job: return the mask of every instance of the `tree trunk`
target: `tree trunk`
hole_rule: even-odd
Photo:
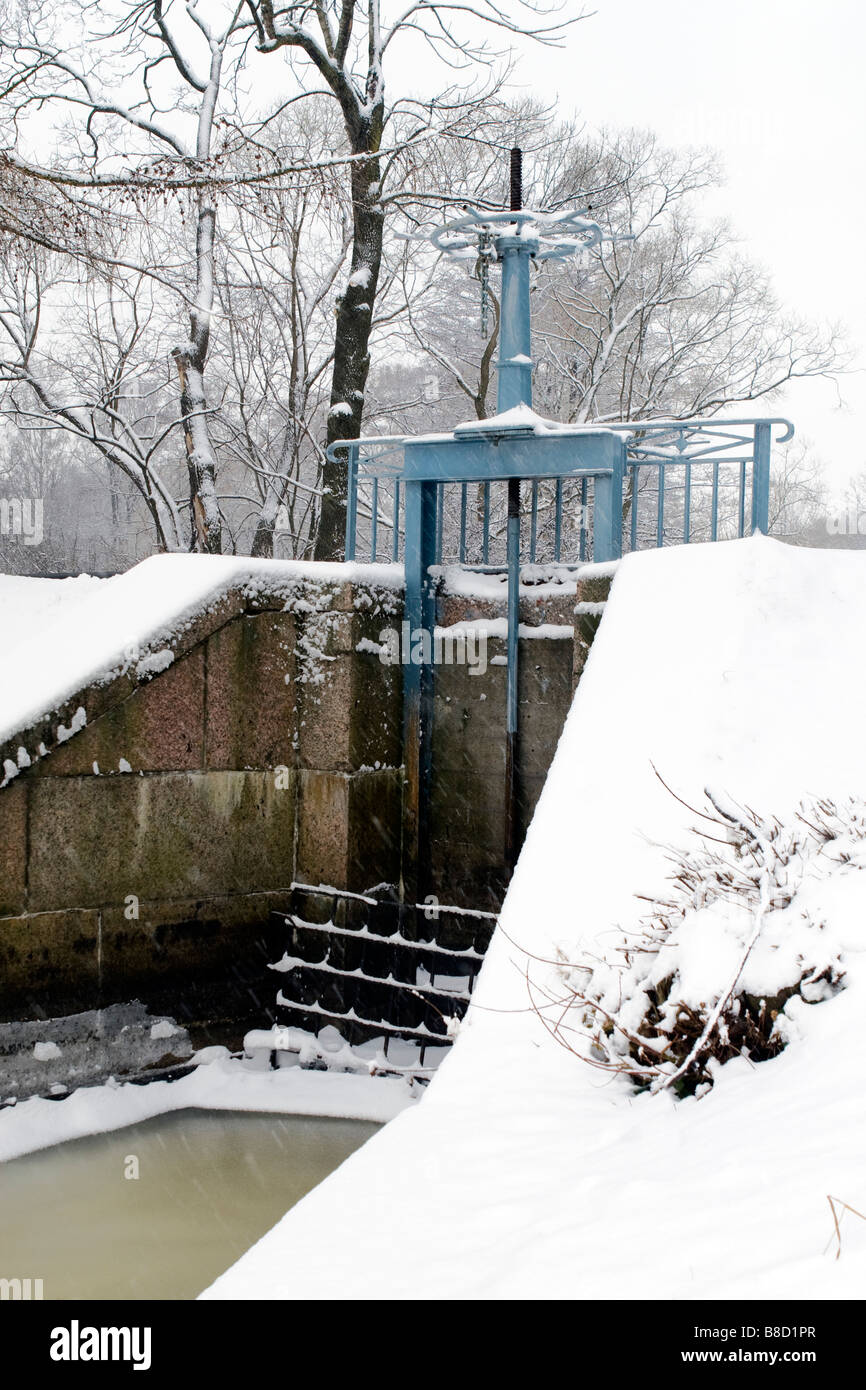
[[[275,519],[262,514],[258,519],[251,548],[251,556],[258,558],[273,558],[274,551]]]
[[[367,379],[370,365],[369,341],[382,254],[384,216],[380,201],[380,164],[376,154],[352,166],[353,236],[351,271],[348,285],[338,301],[333,375],[326,444],[355,438],[360,435]],[[314,558],[325,561],[342,559],[344,555],[347,494],[347,467],[345,455],[341,454],[336,462],[325,459],[322,472],[323,494]],[[364,138],[353,141],[353,154],[369,151],[370,133],[364,131]]]
[[[199,207],[196,250],[197,266],[196,300],[190,311],[190,342],[173,350],[180,383],[180,410],[183,426],[189,476],[191,523],[191,549],[205,553],[221,553],[221,520],[216,489],[216,461],[211,443],[207,419],[207,403],[204,382],[204,371],[208,353],[213,294],[213,250],[216,215],[215,208],[203,200]]]

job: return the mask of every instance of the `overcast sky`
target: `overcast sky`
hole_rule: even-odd
[[[588,126],[636,126],[652,129],[671,146],[711,146],[721,154],[728,175],[725,187],[706,199],[707,216],[728,216],[750,256],[770,269],[779,297],[794,311],[824,320],[845,322],[857,354],[857,373],[841,380],[842,409],[830,382],[795,385],[772,411],[791,415],[801,436],[808,436],[834,482],[866,467],[866,444],[861,433],[866,406],[866,274],[864,263],[866,92],[863,75],[866,8],[862,0],[716,0],[597,0],[591,16],[576,26],[561,52],[527,44],[518,68],[519,81],[548,100],[555,94],[563,111],[578,112]]]

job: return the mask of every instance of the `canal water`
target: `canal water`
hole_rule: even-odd
[[[42,1279],[44,1299],[192,1299],[380,1127],[373,1123],[331,1119],[190,1110],[169,1114],[111,1133],[70,1142],[0,1164],[0,1278]]]

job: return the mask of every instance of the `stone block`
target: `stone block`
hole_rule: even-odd
[[[605,603],[609,597],[613,579],[611,575],[579,575],[576,588],[576,603]]]
[[[462,854],[458,845],[448,846],[446,853],[443,846],[434,843],[431,870],[431,893],[435,894],[444,905],[465,906],[487,911],[498,911],[504,899],[508,878],[503,862],[502,851],[484,853],[475,845],[465,845]]]
[[[29,785],[26,780],[14,781],[0,792],[0,915],[11,915],[25,911],[26,906],[27,864],[28,843],[27,828],[27,808]]]
[[[99,1006],[99,913],[94,910],[43,913],[25,916],[0,918],[0,1020],[47,1017],[82,1011]]]
[[[486,852],[503,852],[505,829],[505,787],[503,762],[502,773],[476,775],[438,770],[434,775],[430,804],[431,826],[431,843],[444,845],[458,843],[476,847]]]
[[[573,650],[571,642],[557,639],[532,639],[521,643],[519,677],[519,746],[518,763],[522,780],[532,774],[545,775],[549,768],[572,701],[572,674]]]
[[[494,774],[501,769],[504,775],[506,708],[506,668],[500,665],[488,666],[486,673],[473,676],[467,666],[443,665],[435,670],[434,681],[433,768],[462,773]]]
[[[203,761],[204,698],[204,648],[200,646],[136,690],[35,765],[34,774],[41,777],[87,776],[97,767],[101,775],[116,773],[123,758],[135,772],[191,770],[201,768]]]
[[[296,880],[314,887],[323,884],[344,889],[348,887],[349,774],[337,772],[302,770],[298,774],[298,819]]]
[[[328,771],[356,771],[366,768],[399,766],[402,758],[402,678],[400,668],[383,665],[374,653],[355,652],[331,656],[322,661],[314,673],[302,672],[296,689],[298,730],[298,757],[300,767]]]
[[[247,615],[223,627],[208,640],[205,742],[207,768],[216,769],[264,768],[294,764],[295,688],[295,627],[293,615],[282,612]]]
[[[607,576],[578,578],[577,591],[577,601],[574,612],[575,620],[573,662],[573,686],[577,685],[585,667],[594,638],[601,620],[604,605],[609,595],[613,577]]]
[[[291,895],[289,891],[277,893],[258,893],[232,897],[166,902],[140,902],[137,917],[130,918],[124,908],[107,908],[102,915],[102,988],[104,1000],[124,1000],[135,992],[147,1002],[148,991],[158,987],[164,1002],[166,989],[173,981],[179,993],[195,978],[228,976],[241,961],[263,974],[283,955],[286,927],[270,920],[270,912],[288,910]],[[271,976],[275,993],[280,976],[272,971]]]
[[[352,774],[304,770],[299,773],[298,838],[296,879],[314,887],[323,884],[360,893],[381,882],[394,882],[398,880],[401,833],[402,775],[396,768]]]
[[[35,779],[32,784],[30,910],[52,910],[63,906],[122,905],[129,895],[152,900],[251,892],[288,887],[292,877],[295,801],[295,774],[289,772],[285,789],[277,789],[275,775],[265,772],[210,772],[88,778]]]
[[[380,883],[396,884],[400,877],[402,796],[402,772],[398,768],[359,773],[351,779],[349,796],[350,818],[350,832],[348,866],[348,886],[350,890],[363,892]]]

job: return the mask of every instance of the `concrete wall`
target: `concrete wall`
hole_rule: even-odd
[[[0,1020],[60,1015],[140,998],[154,1011],[172,1013],[203,1036],[223,1038],[250,1021],[262,1022],[276,987],[266,965],[280,956],[283,946],[269,913],[288,908],[294,881],[360,891],[399,882],[402,826],[401,668],[383,665],[377,653],[379,633],[401,622],[400,594],[369,584],[300,584],[290,601],[230,594],[178,636],[169,668],[145,682],[130,675],[85,691],[0,749],[0,765],[24,747],[33,763],[0,792]],[[505,666],[494,659],[483,676],[456,665],[437,668],[435,701],[432,890],[445,903],[496,908],[503,896]],[[575,671],[571,596],[557,605],[526,603],[524,621],[558,623],[554,636],[521,640],[521,777],[523,822],[529,821],[570,702]],[[445,598],[439,621],[494,615],[475,602]],[[82,707],[87,727],[61,743],[56,732]],[[504,658],[504,642],[489,641],[487,658]]]

